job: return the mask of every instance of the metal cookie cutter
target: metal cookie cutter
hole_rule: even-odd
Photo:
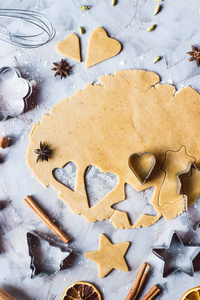
[[[155,165],[156,161],[155,157],[152,153],[148,152],[141,153],[143,154],[134,153],[128,157],[128,163],[129,167],[134,174],[141,183],[142,184],[144,184],[150,175]]]
[[[26,108],[26,102],[27,98],[31,95],[32,91],[32,86],[30,82],[21,77],[21,75],[19,71],[13,68],[9,67],[4,67],[0,69],[0,121],[6,120],[9,117],[15,117],[23,113]]]
[[[182,193],[186,195],[187,195],[187,202],[192,203],[190,202],[194,203],[190,206],[189,207],[187,203],[187,221],[192,228],[193,231],[195,231],[199,228],[200,222],[200,200],[199,202],[200,191],[196,192],[193,188],[199,185],[200,173],[200,171],[194,163],[191,168],[191,171],[189,175],[182,178]],[[186,182],[186,187],[185,185]]]
[[[57,274],[64,265],[66,259],[71,253],[73,251],[64,244],[60,242],[56,243],[53,240],[34,231],[27,232],[27,241],[29,250],[29,254],[31,258],[31,262],[30,267],[32,271],[31,278],[38,276],[44,276],[53,275]]]
[[[161,246],[157,248],[153,248],[152,251],[155,255],[164,261],[163,273],[163,277],[165,277],[169,275],[178,271],[184,272],[186,274],[190,276],[194,276],[194,270],[193,261],[200,251],[200,248],[195,246],[185,245],[184,245],[178,234],[174,231],[171,233],[169,246]]]

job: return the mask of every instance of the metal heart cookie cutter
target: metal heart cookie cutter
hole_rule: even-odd
[[[183,243],[181,239],[175,231],[173,231],[170,236],[170,239],[169,246],[163,246],[157,247],[152,249],[152,252],[159,258],[164,261],[163,272],[163,277],[165,277],[178,271],[184,272],[186,274],[190,276],[194,276],[194,270],[193,261],[200,251],[200,248],[196,246],[186,245]]]
[[[9,67],[4,67],[0,69],[0,121],[4,121],[5,120],[9,117],[15,117],[19,115],[25,111],[26,107],[26,102],[27,98],[31,95],[32,91],[32,87],[31,83],[27,80],[21,77],[21,75],[19,71],[13,68]]]
[[[32,271],[31,278],[38,276],[48,276],[57,274],[61,269],[64,266],[66,258],[71,254],[72,250],[64,244],[60,242],[56,242],[53,240],[34,231],[27,232],[27,241],[29,250],[29,254],[31,259],[30,267]]]
[[[137,153],[134,153],[128,157],[128,163],[129,167],[134,174],[140,182],[142,184],[144,184],[150,175],[156,163],[156,161],[155,157],[152,153],[148,152],[145,152],[141,154]]]

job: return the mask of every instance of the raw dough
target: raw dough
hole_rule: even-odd
[[[87,52],[86,63],[85,68],[89,68],[116,55],[121,51],[121,44],[116,40],[112,38],[109,38],[106,32],[103,28],[100,27],[95,29],[92,33],[90,37],[89,44]]]
[[[64,41],[61,41],[56,44],[56,50],[61,54],[67,57],[75,60],[79,62],[81,62],[80,45],[79,37],[76,34],[72,33],[68,35]]]
[[[160,168],[165,160],[165,155],[168,150],[178,151],[185,144],[188,155],[195,157],[198,165],[200,153],[200,142],[199,138],[200,126],[200,94],[190,87],[186,87],[175,94],[173,85],[159,84],[159,76],[155,73],[142,70],[126,70],[117,72],[113,75],[108,75],[100,77],[101,84],[88,84],[83,90],[78,92],[69,98],[62,101],[52,108],[50,115],[44,115],[40,124],[36,124],[33,129],[30,138],[31,143],[28,148],[27,157],[28,164],[38,180],[46,186],[51,186],[58,191],[60,199],[67,203],[74,213],[83,215],[90,222],[106,219],[112,217],[112,221],[117,228],[117,223],[122,228],[121,216],[126,223],[123,228],[128,228],[127,219],[123,213],[113,214],[115,210],[111,206],[125,198],[124,191],[124,184],[128,183],[140,191],[151,186],[155,186],[152,203],[159,215],[155,216],[143,215],[136,221],[137,227],[151,225],[163,215],[166,219],[173,219],[183,211],[183,199],[172,204],[170,198],[165,199],[166,203],[159,204],[159,195],[166,173]],[[104,172],[111,172],[117,175],[119,180],[116,187],[95,205],[89,208],[85,187],[84,176],[85,170],[90,165],[94,165]],[[155,156],[156,164],[148,180],[142,185],[130,169],[128,165],[128,159],[131,154],[149,152]],[[72,160],[77,166],[77,178],[74,192],[56,180],[52,173],[55,168],[61,168]],[[48,145],[52,152],[49,162],[36,162],[36,155],[33,151],[38,148],[40,141]],[[197,184],[194,191],[200,191]],[[174,177],[175,182],[178,178]]]
[[[99,250],[93,251],[88,252],[84,254],[85,257],[99,264],[99,277],[102,278],[106,276],[112,269],[117,269],[123,271],[128,271],[128,267],[124,257],[127,251],[130,244],[130,242],[124,242],[116,244],[112,244],[108,238],[103,234],[101,234],[100,237],[99,246]]]

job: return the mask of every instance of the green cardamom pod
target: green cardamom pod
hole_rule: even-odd
[[[154,15],[158,14],[158,12],[159,12],[161,7],[159,3],[155,8],[154,11]]]
[[[156,63],[160,60],[162,59],[160,58],[162,57],[158,56],[154,58],[154,65]]]
[[[111,3],[112,6],[115,6],[117,4],[117,0],[112,0]]]
[[[149,26],[147,30],[149,32],[153,31],[154,29],[155,31],[156,25],[156,24]]]
[[[81,6],[81,10],[84,10],[85,11],[90,9],[91,7],[92,6],[83,5],[85,6]]]
[[[80,34],[84,34],[85,33],[85,29],[83,27],[79,26],[79,32]]]

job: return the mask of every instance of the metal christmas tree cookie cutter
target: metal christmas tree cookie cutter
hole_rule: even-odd
[[[27,80],[23,78],[22,78],[20,73],[17,69],[10,67],[4,67],[0,68],[0,121],[4,121],[5,120],[9,117],[15,117],[21,114],[25,111],[28,97],[31,95],[32,91],[32,87],[31,83]]]
[[[38,276],[48,276],[57,274],[65,264],[66,259],[72,252],[72,250],[62,242],[58,242],[53,239],[51,239],[45,235],[45,236],[34,231],[27,232],[27,241],[29,253],[31,260],[30,267],[32,271],[31,278],[34,278]]]

